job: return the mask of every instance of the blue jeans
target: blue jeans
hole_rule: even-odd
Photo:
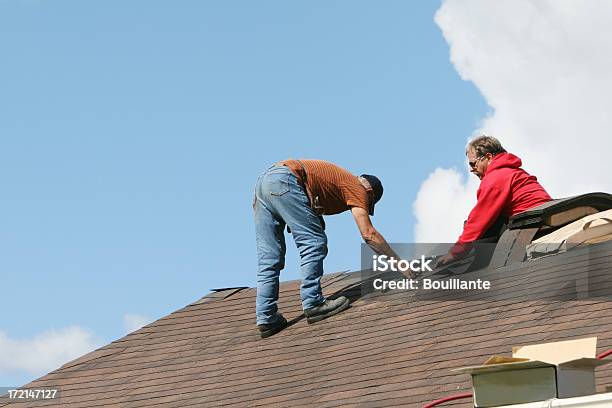
[[[256,200],[254,210],[258,264],[256,310],[257,324],[273,323],[277,318],[277,304],[279,289],[279,272],[284,268],[286,247],[284,233],[285,224],[289,226],[300,257],[300,267],[303,279],[300,291],[303,309],[308,309],[324,302],[320,282],[323,272],[323,261],[327,254],[327,239],[320,217],[310,207],[308,197],[290,169],[285,166],[272,166],[258,178],[255,190]]]

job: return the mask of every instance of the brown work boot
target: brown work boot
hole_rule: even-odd
[[[273,322],[269,324],[263,324],[257,325],[261,338],[266,338],[271,336],[277,333],[287,327],[287,321],[282,314],[278,313],[277,315],[277,319]]]
[[[346,297],[342,296],[334,300],[326,299],[325,302],[315,307],[303,310],[309,324],[311,324],[322,320],[341,312],[349,307],[350,303]]]

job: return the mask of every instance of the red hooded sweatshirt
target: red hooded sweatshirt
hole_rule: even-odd
[[[477,203],[470,213],[464,227],[463,232],[451,252],[457,257],[464,253],[470,247],[465,245],[478,239],[493,225],[500,215],[508,218],[512,216],[551,200],[550,196],[538,182],[536,177],[529,174],[521,168],[522,163],[521,159],[511,153],[502,153],[495,156],[489,164],[480,184],[477,194]]]

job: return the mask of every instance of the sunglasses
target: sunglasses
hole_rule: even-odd
[[[480,156],[474,161],[469,161],[468,163],[470,167],[471,168],[475,168],[476,164],[482,159],[486,157],[484,156]]]

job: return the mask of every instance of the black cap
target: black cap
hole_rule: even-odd
[[[372,189],[373,196],[373,200],[370,204],[369,213],[370,215],[374,215],[374,207],[376,203],[380,200],[383,194],[383,187],[381,181],[377,177],[372,175],[363,174],[359,176],[367,180],[370,185]]]

